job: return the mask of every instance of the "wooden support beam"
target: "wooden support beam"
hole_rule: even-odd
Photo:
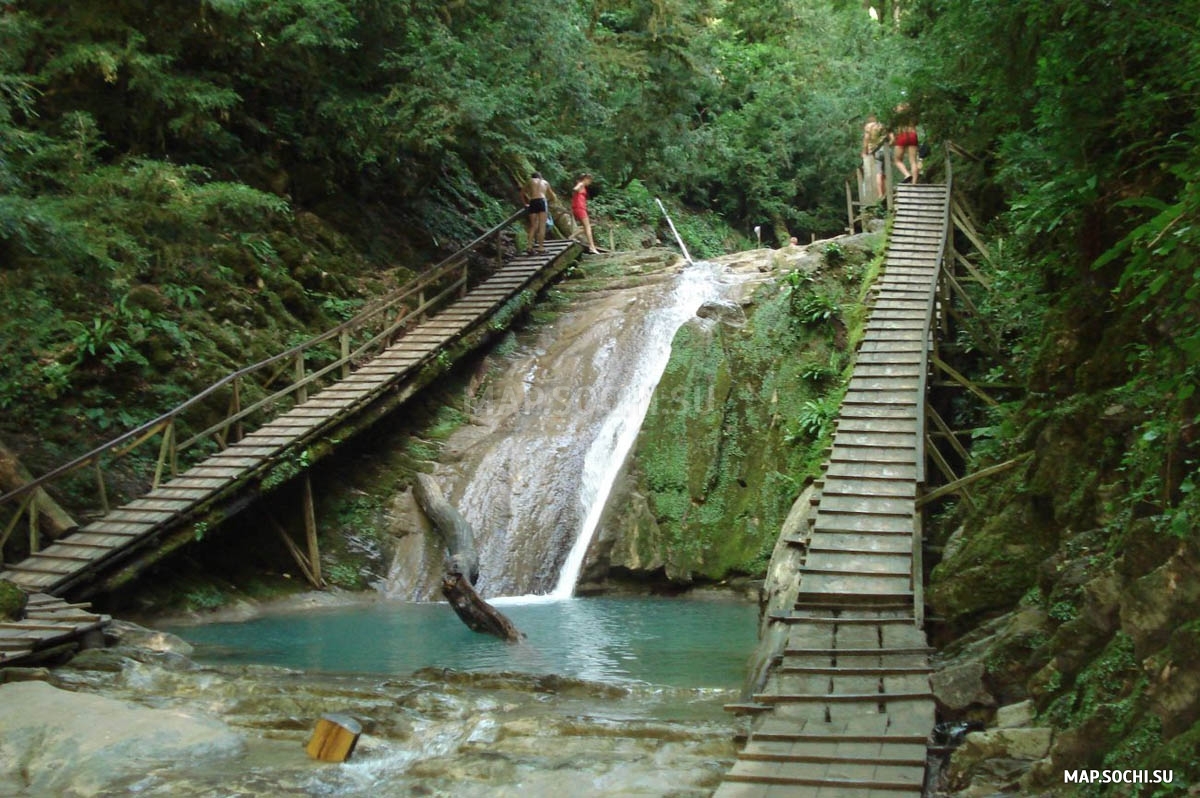
[[[952,218],[955,225],[972,243],[991,267],[995,269],[995,263],[987,247],[982,241],[969,216],[956,199],[952,203]]]
[[[953,483],[958,482],[959,478],[941,453],[933,443],[927,439],[926,446],[927,453],[946,479]],[[954,492],[959,494],[965,503],[974,511],[978,507],[964,485]],[[930,499],[926,498],[923,502],[920,498],[916,501],[918,507]],[[924,496],[932,495],[933,491]]]
[[[986,335],[985,345],[989,354],[998,359],[1000,358],[1001,343],[1000,338],[990,326],[976,305],[956,279],[948,271],[944,271],[943,275],[952,291],[966,307],[969,312],[972,322],[978,323]]]
[[[965,499],[967,495],[964,487],[977,481],[1006,471],[1027,460],[1033,456],[1030,452],[996,465],[988,467],[939,487],[917,498],[916,505],[919,509],[925,504],[947,495],[955,493],[962,493]]]
[[[956,251],[954,254],[954,258],[957,263],[965,268],[972,278],[979,283],[986,289],[991,290],[992,286],[990,279],[984,276],[973,263],[970,262],[963,254]]]
[[[990,406],[998,406],[999,403],[967,378],[944,362],[942,359],[935,354],[931,358],[934,365],[941,370],[957,383],[961,385],[981,399]]]
[[[325,587],[321,571],[312,487],[310,473],[306,472],[303,481],[304,499],[304,516],[308,550],[308,556],[314,583],[317,587]]]
[[[321,587],[316,580],[305,556],[298,546],[294,543],[284,527],[272,516],[268,516],[268,520],[277,532],[308,582],[315,587]]]
[[[948,425],[932,405],[926,403],[926,413],[928,417],[942,434],[949,441],[951,446],[959,456],[965,462],[970,456],[965,448],[958,440],[956,436]]]

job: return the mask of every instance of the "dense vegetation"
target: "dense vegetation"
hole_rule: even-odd
[[[1195,3],[1063,0],[916,0],[875,3],[879,23],[851,0],[455,0],[204,0],[184,5],[133,0],[22,0],[0,11],[0,434],[37,470],[55,464],[85,441],[151,416],[217,375],[343,317],[370,294],[508,214],[524,174],[537,167],[563,192],[585,168],[599,177],[596,213],[610,223],[653,228],[655,194],[742,230],[762,223],[771,235],[837,232],[843,182],[856,166],[861,119],[908,96],[932,141],[955,143],[957,184],[988,228],[995,288],[979,301],[1007,350],[1000,361],[977,360],[973,374],[1028,389],[982,418],[964,409],[961,425],[975,427],[977,465],[1034,452],[1024,466],[980,490],[980,511],[947,513],[944,532],[962,524],[963,540],[934,574],[931,596],[954,632],[1015,611],[1039,617],[1035,630],[988,661],[989,685],[1002,698],[1035,697],[1045,718],[1078,734],[1072,767],[1157,760],[1197,776],[1198,698],[1178,680],[1196,678],[1198,549],[1197,418],[1200,413],[1200,188],[1200,44]],[[689,232],[711,249],[723,245],[717,230],[689,220]]]
[[[397,266],[414,268],[503,218],[516,207],[516,185],[538,167],[567,195],[573,175],[587,169],[599,178],[598,211],[623,224],[655,223],[654,194],[674,196],[743,230],[759,223],[803,236],[837,230],[842,182],[854,169],[859,118],[885,82],[885,59],[868,56],[901,47],[862,15],[806,4],[696,2],[425,2],[421,0],[209,0],[160,8],[135,0],[76,3],[30,0],[0,10],[0,317],[0,399],[10,435],[29,430],[78,452],[78,438],[154,416],[191,388],[346,315]],[[722,245],[721,237],[692,224],[701,251]],[[66,453],[53,447],[46,461],[31,453],[35,466],[46,467]],[[118,414],[99,412],[115,396]]]
[[[971,630],[975,648],[990,633],[983,657],[986,687],[1001,701],[1033,697],[1044,721],[1064,730],[1053,750],[1055,767],[1025,789],[1061,789],[1060,768],[1154,766],[1174,768],[1175,784],[1154,794],[1175,794],[1200,777],[1196,644],[1200,601],[1191,587],[1200,560],[1197,425],[1200,409],[1200,308],[1198,159],[1200,58],[1194,3],[922,2],[905,19],[905,32],[923,41],[927,53],[911,87],[923,118],[937,137],[952,138],[961,149],[959,183],[991,225],[990,245],[997,261],[995,288],[982,301],[1007,347],[988,375],[982,360],[976,376],[1015,382],[1026,390],[986,416],[962,419],[964,427],[977,425],[975,455],[979,465],[1029,453],[1033,456],[1012,474],[988,484],[977,513],[958,512],[944,519],[943,535],[961,525],[930,585],[933,604],[959,634]]]

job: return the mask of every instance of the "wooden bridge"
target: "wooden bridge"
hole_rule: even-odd
[[[285,353],[236,372],[157,419],[0,498],[0,507],[9,513],[0,537],[1,547],[22,520],[28,522],[30,555],[22,561],[0,565],[0,579],[10,580],[29,593],[82,598],[120,584],[172,550],[203,536],[208,527],[248,506],[258,496],[291,479],[303,476],[306,490],[307,552],[280,527],[280,532],[308,579],[317,586],[322,582],[306,469],[345,439],[396,407],[450,366],[454,359],[491,338],[582,250],[573,241],[548,241],[545,254],[500,261],[499,233],[522,216],[519,212],[399,290],[375,301],[353,319]],[[37,496],[57,481],[95,474],[98,511],[94,519],[42,547]],[[119,506],[109,506],[105,471],[138,446],[158,443],[159,451],[154,476],[144,494]],[[478,250],[494,241],[495,265],[480,276]],[[7,658],[0,642],[0,665]]]
[[[947,185],[900,185],[883,273],[876,285],[873,306],[837,421],[836,431],[805,534],[787,542],[804,552],[793,608],[773,620],[787,625],[786,646],[773,662],[764,687],[742,709],[755,713],[747,743],[716,793],[716,798],[775,798],[921,795],[924,784],[927,739],[933,730],[935,707],[929,684],[929,649],[923,632],[920,491],[925,481],[925,396],[937,320],[939,276],[950,231],[951,204]]]

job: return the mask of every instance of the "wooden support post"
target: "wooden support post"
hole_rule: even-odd
[[[326,714],[319,720],[313,734],[305,748],[306,752],[311,758],[325,762],[341,763],[349,759],[353,752],[362,730],[361,725],[352,717],[342,714]]]
[[[1010,460],[988,467],[939,487],[918,498],[915,505],[919,508],[925,504],[946,495],[962,492],[966,497],[966,486],[982,479],[1004,472],[1029,459],[1033,453],[1027,453]]]
[[[304,517],[308,550],[308,557],[311,568],[314,584],[320,587],[324,585],[320,563],[320,555],[318,546],[317,531],[310,473],[306,472],[304,476]]]
[[[972,318],[978,321],[990,343],[989,354],[998,358],[1000,354],[1001,344],[999,336],[992,330],[979,310],[960,283],[953,276],[947,273],[946,278],[950,287],[966,307]]]
[[[926,412],[929,418],[941,433],[945,436],[956,453],[964,462],[969,458],[969,454],[948,425],[932,405],[926,403]]]
[[[277,532],[307,581],[314,587],[319,588],[324,586],[317,582],[307,559],[303,553],[291,538],[284,527],[272,516],[268,516],[268,520]]]
[[[469,273],[468,268],[469,264],[468,260],[464,260],[462,271],[461,282],[460,297],[465,297],[469,290],[469,283],[468,285]]]
[[[995,268],[995,264],[991,255],[963,210],[956,199],[953,204],[953,222],[967,237],[980,253],[991,267]]]
[[[991,281],[986,277],[962,254],[956,251],[954,254],[955,260],[966,269],[973,279],[980,284],[986,289],[991,290],[992,286]]]

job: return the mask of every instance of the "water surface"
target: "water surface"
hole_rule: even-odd
[[[756,606],[740,601],[642,597],[626,598],[576,598],[543,603],[505,605],[501,609],[527,638],[516,645],[468,630],[445,603],[386,602],[272,615],[241,623],[221,623],[170,629],[196,646],[195,658],[203,662],[268,664],[318,671],[390,675],[406,675],[425,666],[474,671],[505,671],[558,675],[602,682],[637,682],[676,687],[737,689],[742,683],[747,658],[756,642]]]

